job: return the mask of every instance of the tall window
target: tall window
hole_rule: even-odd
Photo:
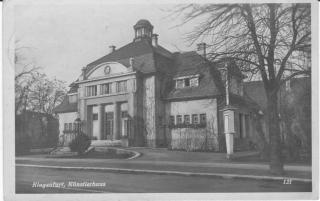
[[[69,123],[69,129],[71,132],[72,128],[72,123]]]
[[[184,85],[185,87],[189,87],[190,85],[190,80],[191,79],[187,78],[183,81],[185,81]]]
[[[197,114],[192,114],[192,123],[194,124],[198,124],[199,122],[199,118]]]
[[[186,124],[190,124],[190,115],[184,115],[184,123]]]
[[[117,92],[126,92],[127,90],[127,81],[125,80],[126,81],[121,81],[117,82]]]
[[[101,95],[105,94],[109,94],[112,93],[111,90],[111,83],[105,83],[107,84],[102,84],[100,87],[100,93]]]
[[[206,114],[200,114],[200,124],[205,125],[206,123]]]
[[[97,94],[97,85],[92,85],[94,86],[87,86],[86,89],[86,96],[88,97],[92,96],[96,96]]]
[[[177,115],[177,124],[182,124],[182,115]]]
[[[68,123],[64,123],[64,130],[68,130]]]
[[[129,116],[128,113],[128,111],[121,111],[121,118],[125,118]]]
[[[174,125],[175,124],[175,120],[174,116],[170,116],[169,125]]]

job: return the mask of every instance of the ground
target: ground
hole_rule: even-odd
[[[224,154],[214,153],[169,151],[164,149],[131,148],[129,149],[142,153],[140,157],[131,160],[115,159],[68,159],[46,158],[45,155],[34,155],[19,157],[16,158],[16,189],[17,193],[46,193],[99,192],[143,192],[147,193],[158,192],[298,192],[311,191],[311,166],[307,165],[285,165],[286,175],[282,177],[276,177],[270,174],[268,164],[249,162],[251,163],[238,162],[226,160]],[[42,183],[76,181],[83,182],[90,181],[106,183],[106,187],[86,188],[51,188],[46,189],[38,188],[32,188],[32,184],[35,180]]]

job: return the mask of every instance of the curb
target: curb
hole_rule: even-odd
[[[21,167],[28,167],[47,168],[51,169],[72,170],[86,170],[101,171],[106,172],[129,173],[152,174],[166,175],[170,175],[191,176],[199,176],[212,177],[228,179],[252,179],[256,180],[275,181],[279,181],[283,182],[285,178],[286,179],[290,179],[292,181],[311,183],[313,179],[295,178],[287,177],[269,176],[247,175],[232,174],[220,173],[200,173],[190,172],[170,171],[154,170],[132,169],[118,168],[96,167],[85,167],[51,166],[43,165],[21,164],[16,164],[16,166]]]
[[[121,151],[133,153],[133,154],[134,155],[129,158],[123,159],[125,160],[129,160],[137,158],[142,155],[141,154],[140,152],[139,154],[139,152],[127,149],[112,147],[96,146],[93,147],[99,148],[102,149],[100,148],[104,149],[102,148],[108,149],[112,149],[121,150]]]

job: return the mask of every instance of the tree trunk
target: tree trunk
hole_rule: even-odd
[[[269,127],[270,151],[270,170],[272,174],[276,174],[279,175],[284,173],[283,169],[282,152],[280,133],[280,121],[278,113],[278,103],[277,99],[278,99],[277,93],[273,91],[274,92],[268,93],[267,91],[267,98],[268,120]]]

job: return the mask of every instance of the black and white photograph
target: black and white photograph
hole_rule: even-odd
[[[4,193],[6,200],[172,200],[255,199],[318,199],[319,139],[318,120],[318,1],[182,1],[121,1],[117,2],[97,0],[88,1],[6,0],[3,6],[4,29],[3,52],[4,66],[3,70],[4,88],[3,92],[4,148]]]

